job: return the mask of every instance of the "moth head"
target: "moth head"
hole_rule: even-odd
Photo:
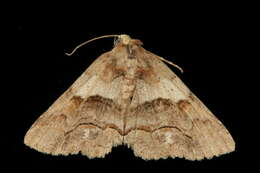
[[[118,36],[118,41],[126,45],[128,45],[130,42],[131,41],[131,37],[129,35],[123,34]]]
[[[119,35],[115,41],[114,45],[116,46],[116,45],[120,43],[121,45],[128,46],[135,45],[140,46],[144,44],[139,40],[133,39],[128,35],[124,34],[120,34],[122,35]]]

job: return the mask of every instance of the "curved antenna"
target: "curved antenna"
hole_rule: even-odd
[[[103,36],[97,37],[82,43],[75,47],[71,53],[64,53],[68,56],[70,56],[74,54],[77,50],[78,49],[83,46],[93,41],[104,38],[118,37],[121,35],[105,35]]]

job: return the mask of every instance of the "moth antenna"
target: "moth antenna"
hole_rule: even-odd
[[[104,38],[118,37],[121,35],[105,35],[103,36],[97,37],[82,43],[75,47],[73,51],[70,53],[64,53],[68,56],[70,56],[74,54],[77,50],[78,49],[83,46],[93,41]]]
[[[161,57],[158,57],[159,59],[173,66],[181,71],[182,74],[184,72],[182,68],[179,66],[173,63],[172,62],[165,59]]]

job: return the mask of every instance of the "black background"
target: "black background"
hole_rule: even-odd
[[[100,6],[94,7],[87,6],[78,14],[78,9],[71,7],[61,12],[61,8],[46,9],[36,5],[28,12],[26,8],[16,12],[11,24],[10,44],[7,45],[8,68],[3,68],[8,87],[13,93],[6,99],[10,106],[8,120],[5,129],[10,133],[7,140],[3,141],[9,146],[6,161],[10,163],[9,169],[16,168],[30,172],[58,171],[75,172],[126,172],[130,171],[134,172],[149,171],[159,172],[214,171],[236,171],[243,170],[252,171],[256,169],[256,160],[253,155],[251,143],[254,135],[246,131],[250,126],[246,119],[252,115],[245,111],[246,104],[251,101],[244,98],[249,94],[245,92],[244,84],[250,81],[250,77],[244,72],[248,71],[246,62],[251,61],[246,49],[247,39],[246,28],[249,24],[242,9],[236,10],[233,5],[228,6],[224,5],[219,7],[200,10],[191,5],[187,10],[185,5],[182,10],[176,7],[170,8],[160,7],[148,10],[140,9],[136,3],[134,7],[123,10],[121,6],[103,10]],[[108,34],[127,34],[134,38],[140,39],[144,44],[144,48],[181,66],[184,70],[183,74],[173,67],[169,66],[184,82],[224,124],[232,135],[236,143],[236,151],[210,160],[194,161],[189,161],[182,159],[170,159],[154,161],[145,161],[134,156],[132,150],[124,146],[113,148],[112,152],[103,159],[91,159],[80,155],[66,156],[53,156],[40,153],[24,145],[23,138],[26,132],[37,118],[67,89],[100,54],[110,50],[113,46],[113,39],[104,39],[93,42],[81,48],[71,57],[66,56],[64,52],[69,52],[77,45],[89,39]],[[249,72],[254,73],[250,67]]]

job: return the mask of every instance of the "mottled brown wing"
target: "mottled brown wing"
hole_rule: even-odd
[[[77,80],[46,112],[41,115],[28,131],[24,139],[25,144],[41,152],[57,155],[62,154],[62,155],[75,154],[80,152],[89,157],[103,157],[110,152],[112,147],[121,144],[123,139],[119,132],[123,125],[123,121],[119,115],[120,109],[115,101],[119,94],[118,89],[120,86],[120,80],[106,81],[101,78],[105,75],[109,75],[109,72],[106,71],[107,65],[111,65],[111,51],[103,55],[96,60]],[[105,78],[109,80],[109,76]]]
[[[135,155],[143,158],[144,159],[155,159],[171,157],[176,157],[185,158],[191,160],[200,160],[204,158],[211,158],[226,153],[234,151],[235,147],[235,144],[231,136],[227,130],[223,125],[208,109],[183,83],[171,70],[154,55],[148,52],[146,53],[146,60],[153,70],[155,75],[154,77],[160,81],[154,84],[144,80],[139,80],[137,81],[135,93],[133,97],[133,104],[127,121],[126,128],[127,134],[124,139],[124,142],[130,146],[134,151]]]

